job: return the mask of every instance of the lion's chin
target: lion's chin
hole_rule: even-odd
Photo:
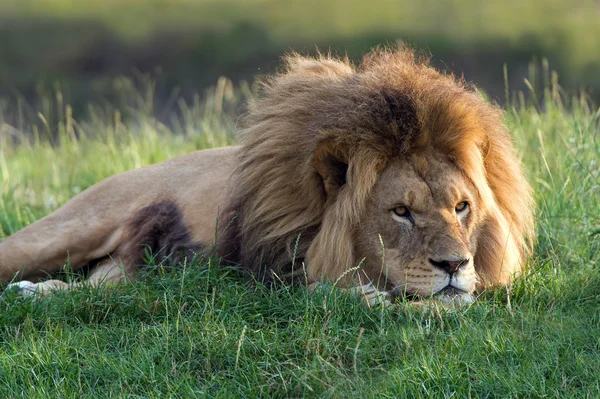
[[[448,284],[447,286],[433,294],[425,295],[417,293],[412,293],[406,290],[401,290],[397,288],[391,290],[390,293],[394,299],[399,298],[402,300],[421,302],[431,299],[437,300],[445,304],[452,305],[459,305],[459,306],[472,304],[475,300],[473,293]]]
[[[458,305],[465,305],[472,304],[475,300],[474,296],[468,292],[449,285],[436,293],[433,297],[438,300],[442,302],[447,304]]]

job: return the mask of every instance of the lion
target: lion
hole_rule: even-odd
[[[0,242],[0,279],[11,282],[24,293],[44,293],[73,286],[58,280],[39,280],[56,272],[69,262],[73,269],[90,266],[87,284],[116,283],[136,277],[147,251],[173,262],[215,249],[224,262],[238,264],[263,282],[302,280],[312,286],[329,281],[342,288],[356,289],[383,299],[401,296],[471,301],[476,293],[492,285],[507,284],[521,272],[531,253],[534,231],[532,190],[525,177],[499,107],[486,101],[476,89],[453,75],[440,72],[408,47],[371,50],[357,66],[348,60],[321,54],[313,58],[294,54],[284,57],[284,70],[262,82],[259,95],[249,105],[239,130],[238,146],[203,150],[111,177],[77,195],[58,210]]]

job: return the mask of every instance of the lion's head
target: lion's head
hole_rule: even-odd
[[[315,59],[293,55],[286,58],[286,71],[264,82],[261,95],[249,107],[241,137],[240,163],[233,177],[230,204],[221,217],[222,237],[219,245],[220,253],[243,264],[263,279],[280,279],[304,273],[303,262],[309,282],[326,279],[349,285],[369,281],[386,290],[423,296],[469,294],[492,283],[505,283],[520,270],[530,246],[533,233],[532,198],[510,138],[502,122],[502,112],[457,78],[438,72],[405,47],[391,51],[378,50],[366,55],[359,66],[323,55]]]
[[[371,280],[378,280],[380,272],[386,278],[389,290],[425,296],[437,293],[470,293],[475,289],[477,281],[473,257],[477,249],[476,229],[481,211],[476,188],[444,154],[426,151],[418,154],[412,154],[403,159],[393,159],[380,176],[373,189],[373,193],[366,206],[364,219],[356,233],[356,256],[363,260],[363,268]]]

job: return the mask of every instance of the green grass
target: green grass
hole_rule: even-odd
[[[157,267],[132,284],[106,289],[82,289],[37,300],[10,295],[0,302],[0,397],[44,398],[49,397],[426,397],[600,397],[600,111],[580,98],[566,99],[553,79],[545,78],[547,89],[530,104],[521,104],[518,94],[505,115],[536,193],[538,241],[528,272],[509,289],[501,288],[484,293],[473,306],[463,309],[416,309],[405,303],[396,311],[365,308],[358,299],[327,287],[311,294],[301,287],[267,287],[251,284],[242,272],[221,267],[212,259],[201,259],[169,269]],[[242,96],[226,91],[223,83],[218,90],[193,104],[179,103],[175,128],[169,129],[153,118],[151,91],[140,96],[129,93],[127,119],[111,110],[92,108],[90,120],[78,122],[69,118],[69,111],[45,130],[36,130],[37,121],[23,121],[22,133],[0,136],[0,236],[10,234],[50,212],[87,186],[111,174],[159,161],[200,148],[232,143],[236,108]]]

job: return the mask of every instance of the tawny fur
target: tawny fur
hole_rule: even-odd
[[[57,272],[68,262],[74,270],[88,264],[103,263],[107,256],[115,263],[120,264],[127,275],[133,276],[140,259],[134,256],[144,251],[149,242],[136,242],[140,232],[136,227],[136,216],[147,207],[166,202],[176,205],[180,211],[191,242],[212,243],[216,236],[215,222],[225,200],[226,185],[233,170],[238,147],[229,147],[195,152],[160,163],[115,175],[96,184],[73,198],[56,211],[6,238],[0,244],[0,281],[19,279],[37,280]],[[160,251],[160,247],[152,250]]]
[[[383,173],[393,169],[428,183],[438,179],[441,192],[463,191],[474,198],[473,216],[468,226],[458,228],[447,223],[430,224],[423,236],[443,238],[450,244],[434,249],[422,260],[425,276],[434,272],[427,258],[431,253],[458,252],[456,245],[464,245],[465,256],[474,256],[470,263],[480,288],[497,283],[508,283],[520,270],[529,254],[534,233],[532,196],[498,107],[491,105],[460,79],[436,71],[406,47],[392,50],[376,50],[365,56],[359,66],[324,54],[312,59],[293,54],[285,58],[283,72],[263,82],[259,97],[251,102],[239,134],[240,148],[202,151],[106,180],[74,198],[62,209],[0,242],[0,279],[10,280],[20,271],[19,277],[33,278],[59,270],[69,255],[74,268],[99,260],[104,266],[107,258],[123,263],[129,275],[143,241],[164,242],[152,235],[165,229],[160,217],[146,225],[138,219],[154,204],[167,202],[165,216],[182,215],[176,226],[186,226],[174,243],[166,242],[164,248],[175,248],[184,253],[201,241],[209,246],[216,235],[219,254],[233,262],[238,262],[264,280],[284,279],[301,271],[304,262],[309,282],[332,280],[344,285],[361,284],[358,265],[369,280],[381,272],[380,260],[364,259],[364,246],[379,232],[372,222],[367,240],[365,215],[375,214],[381,189],[376,186]],[[391,254],[402,262],[417,255],[389,248]],[[387,277],[412,271],[399,265]],[[410,195],[426,195],[414,186]],[[440,214],[433,204],[429,218]],[[389,184],[404,189],[401,179]],[[214,216],[220,210],[218,233]],[[390,288],[398,289],[399,281],[392,281]],[[141,232],[131,231],[136,222]]]
[[[525,178],[508,133],[503,124],[501,109],[487,102],[461,80],[441,73],[430,67],[427,59],[418,59],[411,50],[403,48],[395,51],[377,50],[365,56],[359,67],[325,55],[315,59],[292,55],[285,58],[285,71],[263,83],[261,96],[252,103],[240,134],[241,151],[232,182],[233,189],[229,211],[221,219],[236,217],[221,249],[268,279],[270,272],[286,276],[292,262],[306,261],[310,280],[337,279],[362,260],[355,257],[354,232],[359,229],[368,199],[379,175],[391,160],[432,148],[438,153],[445,154],[476,185],[485,207],[485,221],[480,225],[475,263],[482,285],[509,281],[502,267],[516,274],[529,253],[534,231],[531,189]],[[336,165],[347,166],[346,183],[339,188],[336,184]]]

